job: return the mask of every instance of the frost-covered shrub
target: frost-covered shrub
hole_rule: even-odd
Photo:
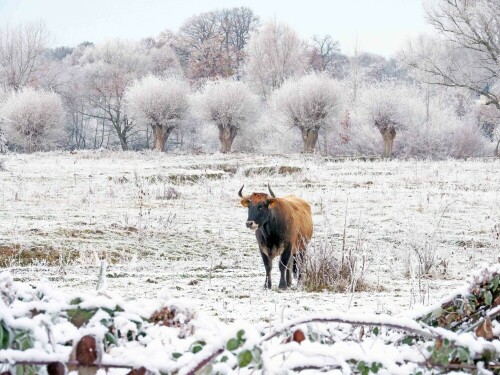
[[[396,151],[398,156],[407,157],[419,157],[443,159],[448,157],[459,158],[467,158],[482,155],[485,149],[486,139],[482,135],[472,119],[465,120],[461,120],[445,109],[441,109],[436,113],[434,113],[428,122],[423,122],[421,126],[407,129],[401,133],[401,140]]]
[[[296,150],[300,149],[303,143],[299,133],[281,123],[276,121],[269,108],[265,108],[263,113],[251,126],[243,128],[234,142],[234,147],[243,152],[270,154],[283,154],[296,153]]]
[[[365,281],[366,266],[367,268],[365,256],[357,246],[354,248],[350,247],[345,251],[340,254],[335,250],[336,246],[331,241],[324,239],[317,239],[310,244],[307,252],[302,259],[298,258],[297,266],[300,267],[303,277],[302,284],[305,290],[311,292],[316,292],[326,290],[341,292],[365,291],[370,289],[369,284]]]
[[[223,154],[230,152],[234,140],[240,130],[248,126],[256,120],[260,105],[258,96],[251,92],[250,88],[243,82],[226,79],[208,82],[203,88],[199,94],[194,97],[195,114],[202,119],[214,125],[219,130],[220,150]]]
[[[476,113],[479,121],[479,125],[482,133],[492,144],[493,148],[493,154],[498,157],[500,154],[500,110],[493,105],[485,105],[484,100],[476,106]],[[500,92],[500,88],[496,88],[496,92]]]
[[[59,146],[64,136],[64,113],[61,99],[58,94],[41,90],[38,91],[28,88],[12,94],[6,101],[1,110],[3,121],[2,129],[8,141],[13,144],[21,147],[27,152],[52,149]]]
[[[179,124],[182,119],[186,116],[189,106],[188,98],[189,90],[189,84],[185,81],[174,77],[166,78],[161,78],[150,75],[140,80],[134,82],[125,92],[125,99],[127,106],[129,115],[145,126],[151,126],[153,131],[154,141],[154,149],[162,152],[165,148],[165,144],[170,134]]]
[[[5,137],[2,131],[2,127],[3,119],[0,115],[0,154],[4,154],[8,151],[6,138]],[[0,114],[1,112],[1,108],[8,96],[6,92],[2,89],[0,87]]]
[[[320,130],[325,127],[329,126],[338,114],[340,99],[340,93],[335,81],[327,76],[320,74],[313,73],[299,78],[291,78],[284,83],[281,88],[274,92],[270,104],[278,122],[280,122],[290,128],[297,127],[301,132],[304,148],[304,152],[313,152],[316,146]]]
[[[361,121],[357,116],[352,116],[349,120],[345,129],[341,123],[336,123],[332,130],[329,137],[330,151],[331,154],[337,156],[377,156],[383,154],[383,144],[380,140],[380,132],[375,128],[371,122]]]

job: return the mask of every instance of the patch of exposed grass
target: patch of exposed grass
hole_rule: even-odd
[[[23,247],[18,244],[12,244],[8,245],[0,245],[0,267],[7,267],[13,264],[21,266],[28,266],[39,263],[44,263],[50,266],[53,266],[73,261],[79,257],[79,253],[77,250],[69,249],[65,250],[55,249],[51,246],[41,246]]]
[[[8,267],[13,265],[18,266],[30,266],[43,264],[49,266],[58,266],[79,263],[82,259],[82,252],[77,249],[69,247],[55,247],[51,245],[42,244],[38,245],[34,244],[29,246],[23,246],[15,244],[0,245],[0,267]],[[124,261],[123,253],[118,250],[101,249],[92,251],[96,259],[106,259],[109,264],[116,264]],[[83,255],[84,258],[92,261],[94,257],[89,258],[87,255]]]
[[[244,172],[245,176],[249,177],[255,175],[287,175],[300,172],[304,169],[296,166],[262,166],[260,167],[255,167],[247,168]]]
[[[235,174],[238,170],[237,166],[229,164],[196,164],[192,165],[184,166],[182,167],[185,168],[193,170],[219,170],[225,172],[229,174]]]
[[[144,177],[147,182],[151,184],[163,183],[165,182],[173,184],[177,184],[196,183],[202,180],[206,179],[213,180],[217,180],[221,179],[226,176],[226,172],[222,171],[218,172],[214,171],[213,172],[197,173],[186,173],[163,175],[153,175]]]

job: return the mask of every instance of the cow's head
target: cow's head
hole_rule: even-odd
[[[247,196],[242,195],[243,185],[237,194],[241,197],[241,203],[244,207],[248,207],[248,218],[246,222],[247,229],[256,230],[267,222],[271,213],[271,209],[276,205],[277,199],[269,185],[268,184],[269,194],[263,193],[253,193]]]

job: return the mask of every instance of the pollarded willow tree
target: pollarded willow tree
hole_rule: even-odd
[[[12,94],[1,107],[2,125],[2,130],[10,143],[20,146],[28,153],[43,150],[47,150],[55,147],[60,143],[64,136],[64,112],[61,98],[58,94],[51,92],[41,90],[37,91],[30,88],[26,88]]]
[[[418,97],[419,93],[418,88],[412,86],[396,85],[389,83],[371,87],[362,92],[359,102],[359,110],[362,114],[363,121],[370,123],[376,127],[382,136],[384,144],[384,149],[383,156],[387,158],[392,157],[394,140],[398,131],[406,127],[417,126],[422,126],[425,121],[425,111],[424,100]]]
[[[230,152],[234,140],[240,130],[244,127],[249,125],[256,119],[260,103],[257,95],[253,93],[247,85],[240,81],[234,81],[226,79],[208,82],[203,88],[196,98],[195,103],[196,112],[200,118],[211,123],[216,126],[219,132],[219,138],[221,146],[220,150],[223,154]]]
[[[188,98],[189,90],[189,84],[185,81],[174,77],[164,78],[149,75],[133,83],[125,92],[125,99],[127,106],[129,115],[142,123],[152,127],[154,140],[153,150],[165,151],[165,146],[169,136],[187,114],[189,106]]]
[[[290,78],[277,90],[273,94],[271,101],[271,106],[279,121],[291,127],[296,127],[300,129],[304,146],[304,152],[309,153],[314,152],[319,135],[320,129],[330,125],[334,119],[338,114],[340,99],[340,93],[336,82],[327,75],[312,73],[300,78]]]

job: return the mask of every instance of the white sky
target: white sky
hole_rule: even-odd
[[[422,0],[249,0],[245,1],[225,0],[0,0],[0,25],[15,25],[22,21],[43,20],[51,33],[53,40],[53,46],[74,46],[84,41],[96,42],[117,37],[128,39],[137,39],[148,36],[155,36],[167,28],[176,31],[186,19],[195,14],[219,8],[242,6],[250,7],[263,21],[274,17],[293,26],[303,38],[308,39],[315,34],[329,34],[340,43],[342,52],[351,54],[357,37],[359,50],[378,53],[388,57],[394,54],[408,38],[430,30],[423,17]]]

